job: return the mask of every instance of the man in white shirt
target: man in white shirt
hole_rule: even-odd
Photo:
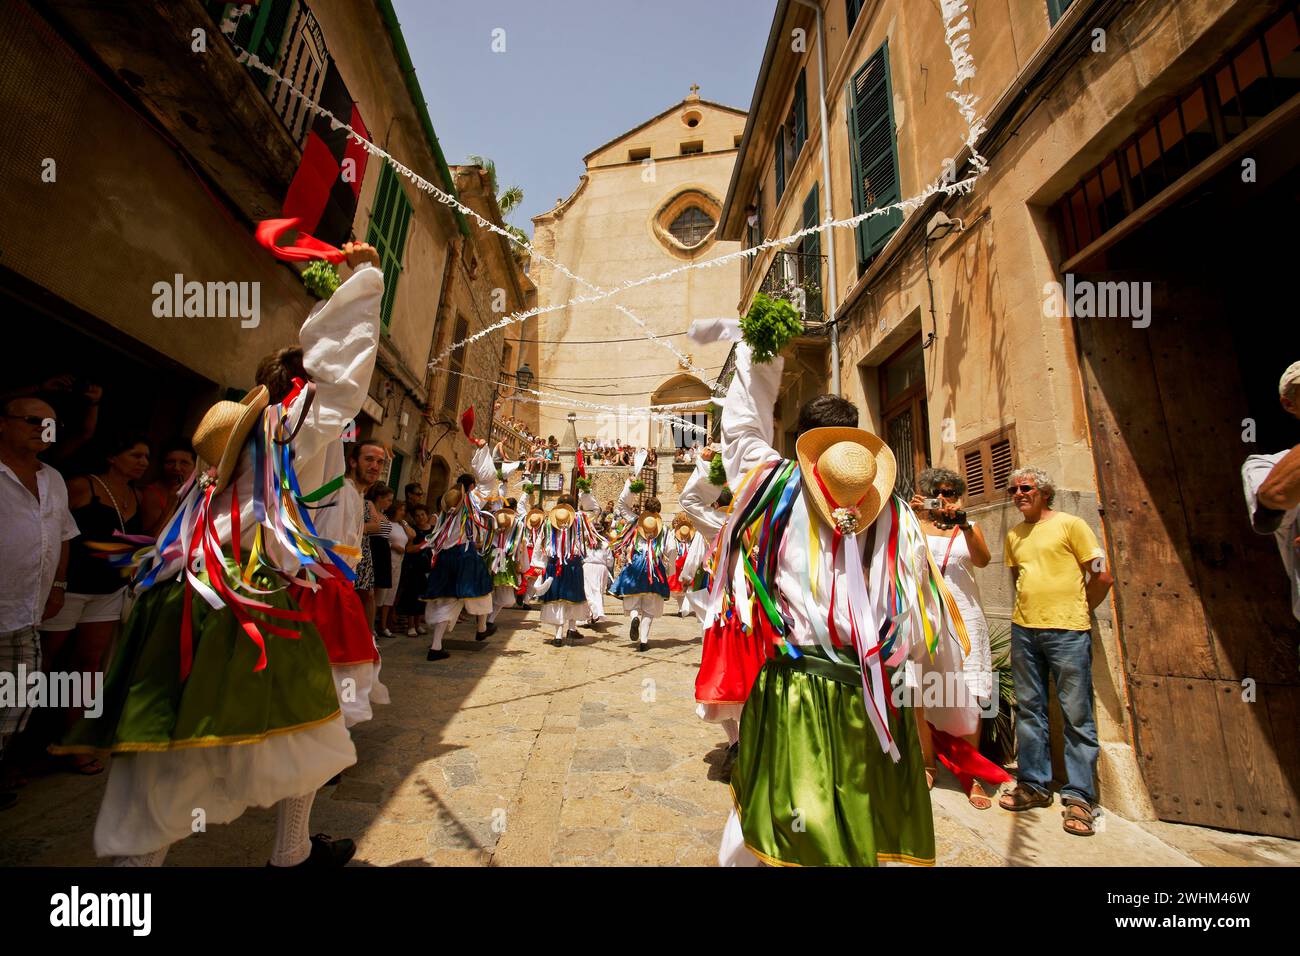
[[[1260,534],[1271,534],[1275,537],[1285,571],[1289,579],[1293,614],[1300,621],[1300,444],[1290,450],[1269,455],[1252,455],[1247,458],[1242,469],[1243,484],[1253,530]],[[1295,362],[1284,372],[1279,385],[1280,400],[1283,408],[1290,414],[1300,419],[1300,362]]]
[[[80,533],[69,511],[65,482],[58,471],[38,460],[37,455],[50,446],[56,411],[39,398],[25,397],[5,401],[0,426],[0,578],[0,670],[12,674],[16,685],[20,665],[28,674],[40,669],[40,640],[36,625],[59,612],[63,605],[70,540]],[[9,738],[23,729],[31,708],[0,704],[0,757]],[[12,791],[0,790],[0,811],[13,805],[18,798]]]

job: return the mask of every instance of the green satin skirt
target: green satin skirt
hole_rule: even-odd
[[[800,647],[804,658],[783,657],[767,662],[756,679],[742,714],[738,755],[732,770],[732,791],[747,847],[768,864],[812,866],[874,866],[883,861],[933,866],[935,855],[932,813],[914,714],[906,707],[891,715],[889,725],[902,759],[896,763],[882,750],[866,714],[858,666],[831,663],[817,649]]]
[[[184,585],[170,580],[145,592],[133,607],[105,682],[103,713],[96,718],[82,718],[53,752],[105,751],[125,752],[256,743],[270,735],[306,729],[327,722],[340,712],[326,648],[311,622],[286,622],[302,636],[288,639],[262,630],[266,648],[267,667],[255,672],[259,649],[228,609],[214,610],[198,594],[192,594],[193,663],[187,680],[180,679],[180,662]],[[296,608],[288,593],[282,589],[259,599],[278,608]],[[257,587],[269,586],[266,577],[258,575]]]

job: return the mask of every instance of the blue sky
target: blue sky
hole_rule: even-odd
[[[696,82],[703,98],[742,109],[748,109],[776,0],[476,0],[452,4],[443,0],[395,0],[395,6],[437,134],[450,164],[463,163],[471,153],[495,160],[501,189],[516,184],[524,189],[524,203],[509,219],[532,235],[530,217],[550,208],[558,197],[569,196],[583,171],[582,156],[684,98]],[[504,29],[505,53],[492,52],[493,30]]]

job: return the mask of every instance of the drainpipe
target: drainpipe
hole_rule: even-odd
[[[825,34],[823,12],[820,4],[809,0],[794,0],[800,4],[813,9],[816,13],[817,29],[819,102],[821,129],[821,153],[824,185],[823,196],[825,219],[833,219],[832,205],[831,170],[829,154],[829,131],[826,92]],[[831,353],[831,394],[841,395],[841,384],[838,331],[836,316],[838,305],[835,248],[834,236],[826,233],[824,242],[827,253],[827,303],[829,316]]]

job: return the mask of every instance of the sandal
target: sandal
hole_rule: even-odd
[[[1081,803],[1072,802],[1067,804],[1062,812],[1064,831],[1073,835],[1084,837],[1095,835],[1094,817],[1091,808]]]
[[[932,790],[934,786],[937,774],[937,768],[933,767],[924,767],[927,785],[927,790]]]
[[[1022,785],[1017,785],[1014,789],[1004,794],[999,800],[999,806],[1008,811],[1017,812],[1035,808],[1051,806],[1053,799],[1052,793],[1041,794]]]
[[[979,784],[976,780],[972,784],[970,789],[967,794],[969,803],[978,810],[987,810],[991,808],[992,803]]]

